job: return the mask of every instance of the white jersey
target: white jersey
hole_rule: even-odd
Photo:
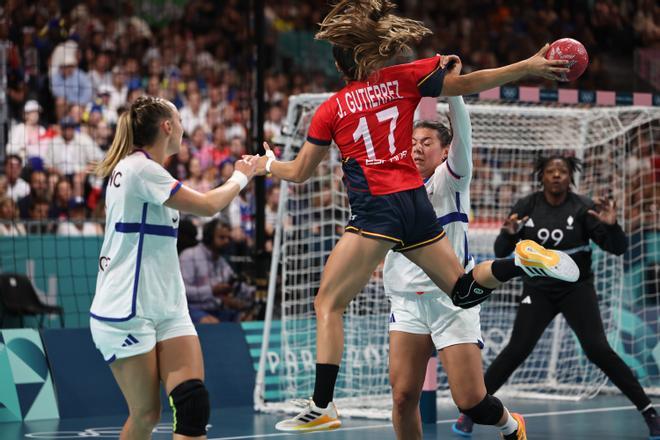
[[[116,166],[109,180],[106,193],[106,230],[100,256],[95,296],[89,313],[95,319],[115,322],[126,321],[136,316],[155,319],[177,316],[187,312],[185,289],[180,269],[176,246],[179,221],[179,212],[163,205],[181,186],[162,166],[150,159],[144,151],[137,151],[123,159]]]
[[[474,267],[474,261],[469,252],[468,243],[468,216],[471,208],[469,188],[472,176],[471,143],[471,130],[469,116],[461,97],[449,98],[451,120],[454,133],[447,160],[437,167],[433,174],[425,182],[425,187],[435,211],[459,260],[467,272]],[[390,251],[386,257],[383,270],[383,279],[386,295],[404,295],[442,292],[419,267],[406,258],[403,253]]]

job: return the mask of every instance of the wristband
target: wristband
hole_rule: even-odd
[[[235,170],[232,175],[228,180],[227,182],[234,182],[238,184],[241,191],[242,190],[243,190],[248,183],[249,181],[248,177],[243,173],[237,170]]]
[[[266,163],[265,168],[265,169],[269,175],[271,172],[271,166],[275,159],[274,157],[269,157]]]

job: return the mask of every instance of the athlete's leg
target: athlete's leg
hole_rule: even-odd
[[[208,395],[204,386],[204,370],[202,353],[198,337],[191,335],[163,340],[157,343],[157,352],[160,376],[175,412],[174,439],[179,440],[194,438],[199,439],[206,439],[205,428],[208,421],[209,404]]]
[[[640,411],[648,407],[652,403],[629,368],[610,346],[606,337],[600,312],[596,293],[592,284],[586,284],[573,291],[564,298],[559,305],[560,310],[575,333],[587,357],[602,370],[623,393],[631,400]]]
[[[419,406],[419,402],[425,377],[426,367],[434,348],[430,335],[415,334],[398,331],[390,331],[389,354],[390,381],[392,388],[392,397],[393,401],[392,418],[394,429],[398,439],[422,439],[422,430]]]
[[[423,270],[440,289],[449,294],[452,292],[456,283],[461,276],[465,275],[465,270],[459,261],[446,235],[442,239],[428,245],[417,248],[404,252],[404,255]],[[491,269],[492,261],[488,261],[480,264],[475,267],[472,272],[475,281],[483,286],[487,288],[492,289],[500,285],[501,281],[494,277]]]
[[[340,366],[344,345],[343,322],[343,313],[347,305],[360,291],[366,284],[376,268],[393,245],[391,242],[369,238],[353,233],[345,233],[341,238],[331,253],[324,268],[318,293],[314,301],[317,323],[317,365],[323,365]],[[325,407],[332,398],[332,392],[334,388],[334,378],[330,377],[328,383],[317,375],[314,396],[315,403],[321,407]]]
[[[155,349],[144,354],[116,360],[110,364],[111,370],[126,400],[129,411],[129,416],[124,425],[120,436],[121,440],[133,440],[150,439],[153,430],[160,418],[160,410],[158,363]]]
[[[446,347],[438,352],[440,360],[447,375],[450,391],[455,404],[461,411],[470,415],[475,423],[496,426],[502,430],[503,434],[510,435],[518,429],[518,423],[497,398],[487,393],[483,376],[481,352],[478,346],[472,343],[468,344],[463,343]]]
[[[493,394],[507,381],[510,376],[529,355],[532,351],[545,329],[558,312],[555,304],[548,299],[546,295],[532,293],[524,288],[521,299],[525,300],[529,296],[529,301],[520,302],[510,339],[507,345],[490,365],[485,375],[485,382],[488,393]]]

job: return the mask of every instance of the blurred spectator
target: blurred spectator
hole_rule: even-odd
[[[16,223],[17,218],[17,214],[15,202],[9,197],[0,197],[0,236],[14,236],[25,235],[26,233],[24,225],[20,223]]]
[[[81,197],[75,197],[70,199],[68,205],[68,220],[58,223],[57,231],[57,235],[72,236],[93,236],[102,235],[103,231],[101,227],[98,223],[92,222],[87,220],[87,210],[85,200]]]
[[[192,91],[188,93],[187,101],[183,108],[180,111],[181,120],[185,133],[191,136],[195,128],[199,126],[203,128],[207,132],[206,123],[206,113],[208,109],[208,106],[201,102],[201,95],[196,91]]]
[[[65,50],[61,63],[51,74],[50,80],[52,93],[56,97],[64,98],[67,103],[73,103],[85,105],[91,101],[92,97],[92,84],[88,74],[78,68],[78,62],[76,53],[69,50]]]
[[[9,141],[7,145],[6,154],[17,154],[23,161],[27,161],[30,157],[43,157],[46,149],[46,145],[43,139],[46,132],[45,128],[39,124],[39,115],[41,108],[37,101],[33,100],[28,100],[24,107],[24,122],[14,125],[9,132]]]
[[[195,157],[191,157],[189,164],[189,174],[188,178],[183,183],[187,186],[197,191],[204,193],[213,189],[212,183],[204,179],[204,175],[202,174],[202,170],[199,159]]]
[[[63,175],[70,176],[76,173],[85,172],[89,164],[102,160],[104,155],[100,149],[88,135],[76,131],[79,126],[72,116],[68,116],[63,118],[60,122],[61,134],[55,137],[46,152],[45,163],[51,172],[55,172]]]
[[[44,170],[33,170],[31,173],[29,178],[30,182],[29,186],[30,190],[28,195],[19,199],[17,204],[19,211],[20,219],[29,219],[29,209],[32,204],[33,200],[37,198],[42,199],[49,199],[49,189],[47,175]]]
[[[193,322],[200,323],[216,323],[222,321],[239,321],[241,311],[247,308],[247,304],[235,297],[235,289],[239,287],[234,271],[221,254],[231,242],[230,226],[215,218],[204,226],[202,243],[183,251],[180,255],[181,270],[185,285],[189,309]]]
[[[23,166],[21,158],[17,155],[11,154],[6,157],[4,170],[7,181],[7,194],[15,203],[19,199],[29,194],[30,189],[28,184],[20,177],[23,170]]]
[[[48,218],[63,220],[69,218],[69,201],[73,196],[72,186],[69,180],[65,178],[60,178],[54,188],[52,199],[48,212]]]
[[[30,216],[30,220],[27,224],[27,234],[43,234],[52,232],[52,230],[48,215],[49,209],[49,203],[48,199],[34,198],[29,210]]]

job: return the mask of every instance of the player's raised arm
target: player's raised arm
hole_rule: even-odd
[[[568,73],[569,69],[564,66],[568,65],[568,60],[549,60],[544,57],[550,46],[546,44],[533,56],[525,60],[499,68],[479,70],[465,75],[453,75],[449,74],[445,76],[441,94],[445,96],[453,96],[473,94],[514,81],[518,80],[528,75],[556,80],[561,73]]]
[[[449,106],[449,115],[451,123],[452,133],[452,139],[447,159],[450,167],[458,176],[471,176],[472,170],[472,128],[469,115],[462,96],[448,98]]]

